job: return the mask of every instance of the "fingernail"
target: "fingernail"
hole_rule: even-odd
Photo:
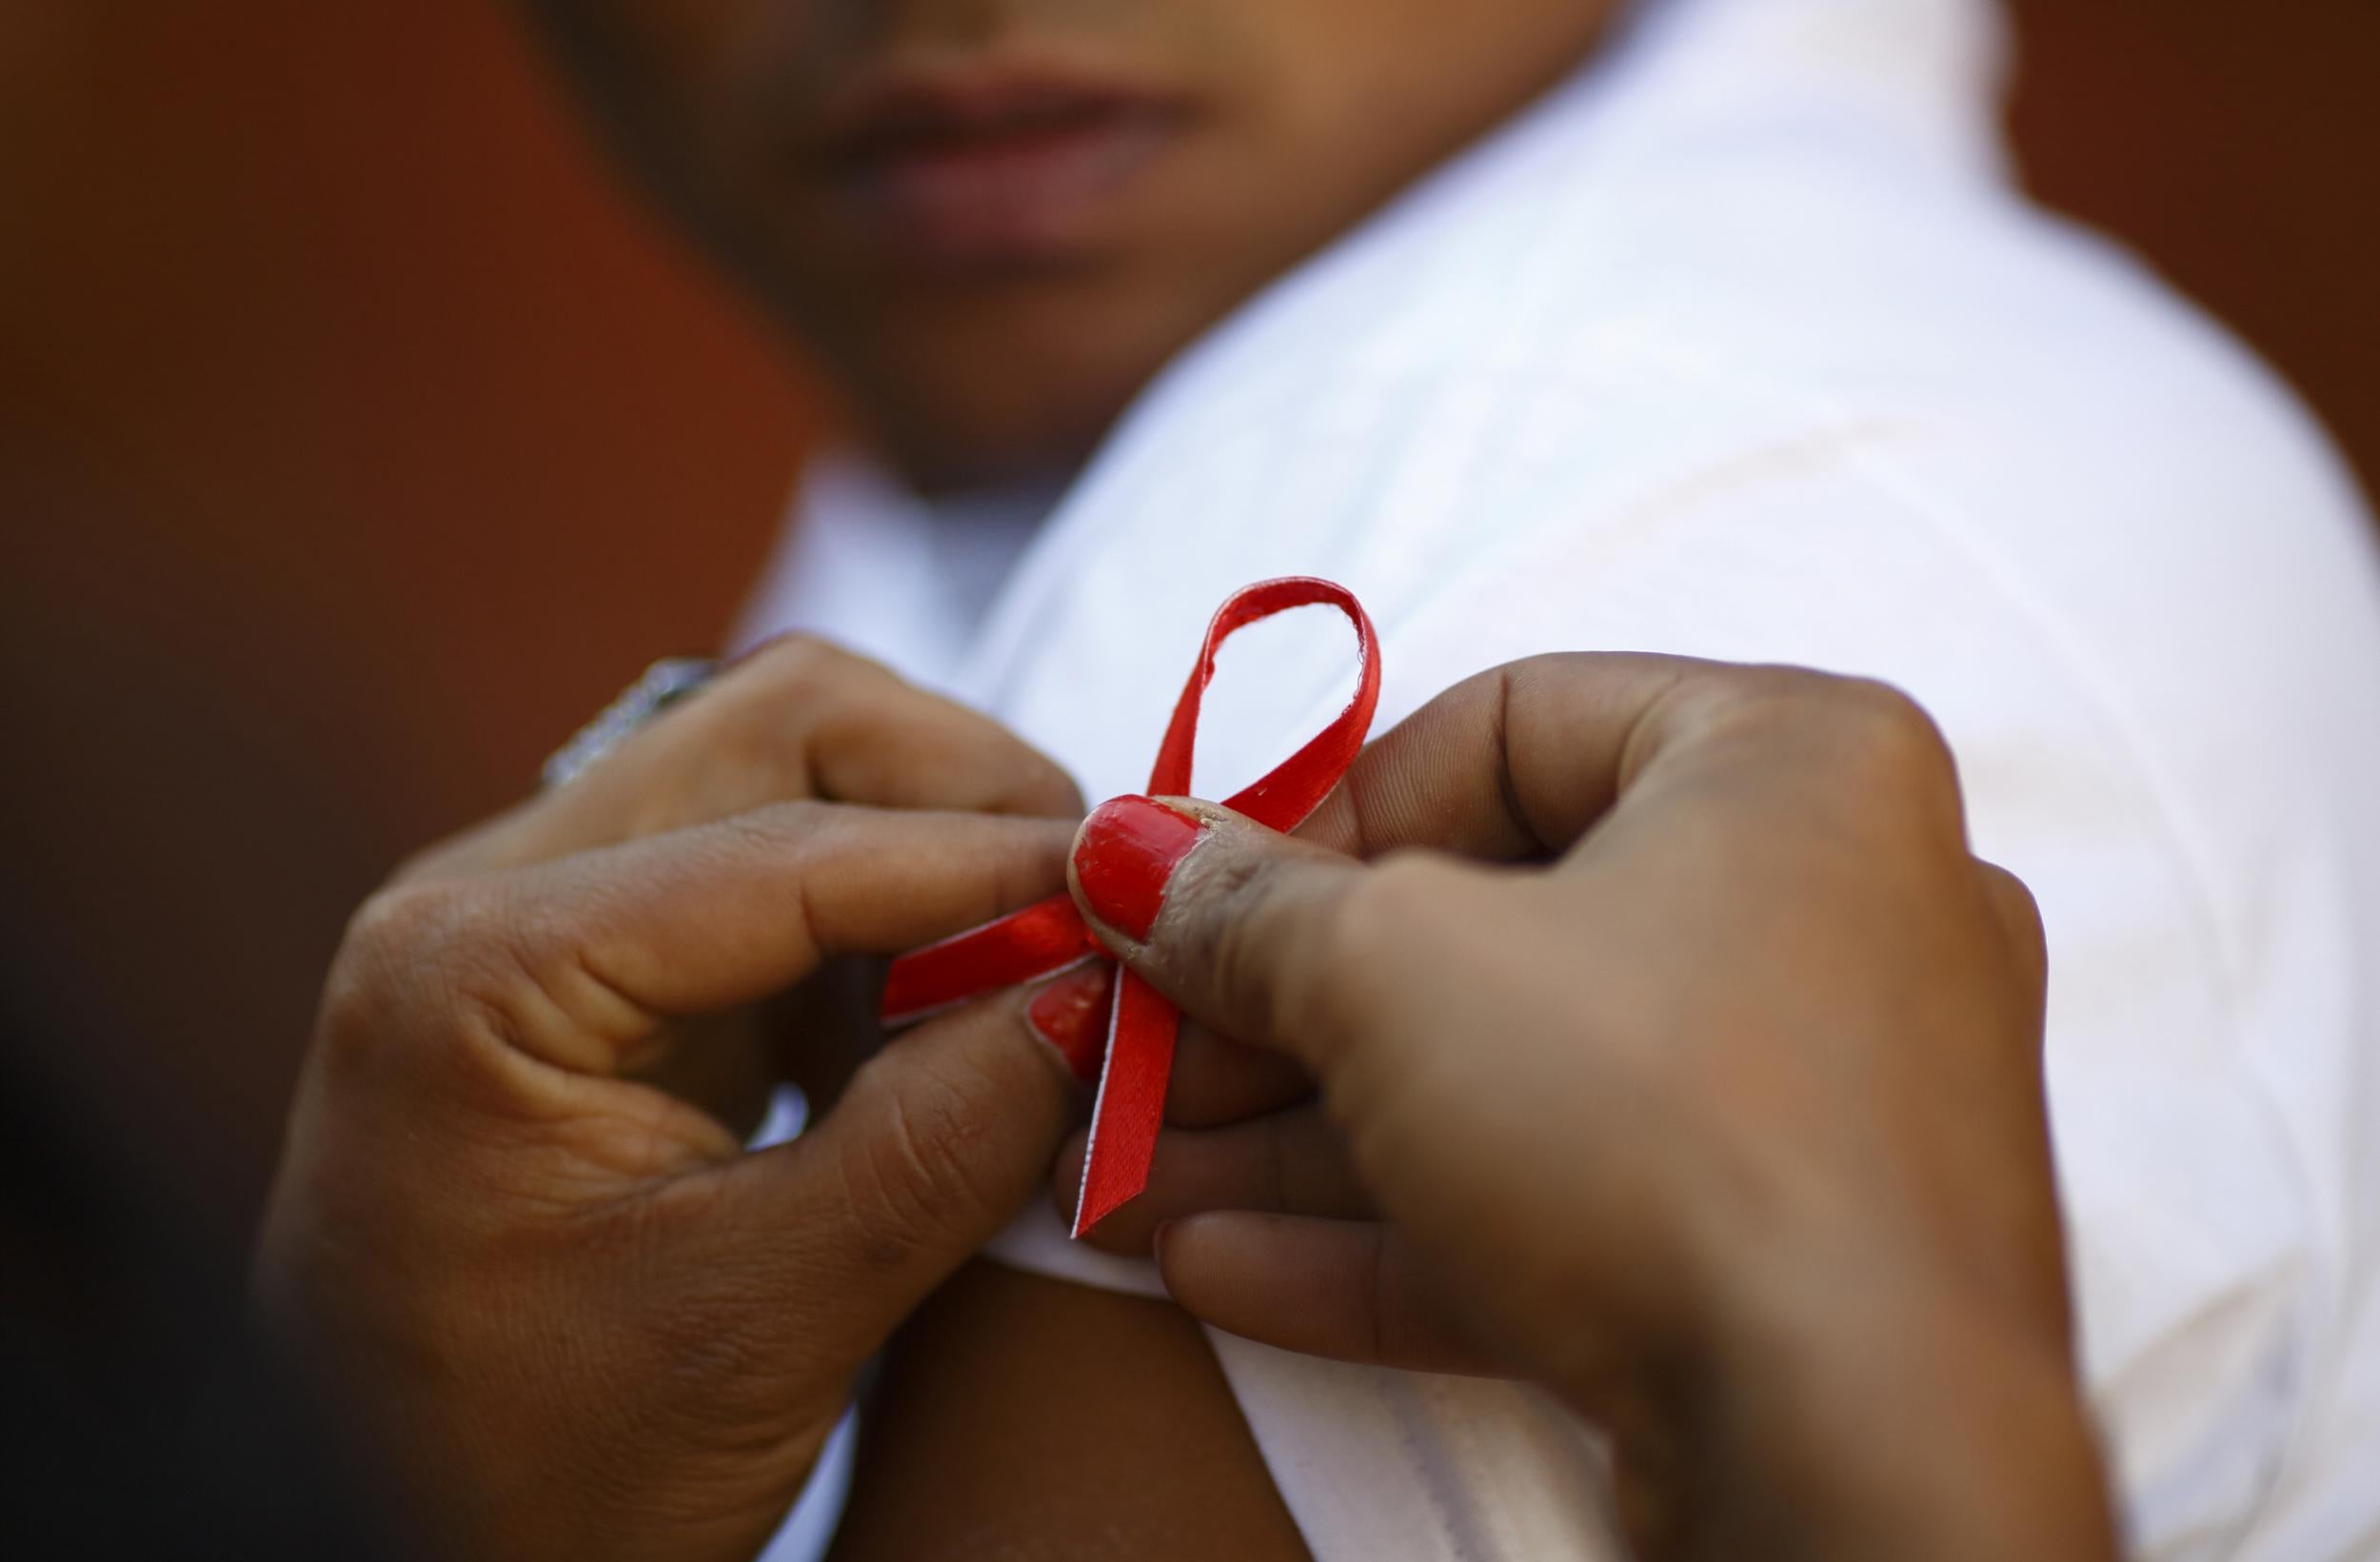
[[[1077,885],[1099,919],[1137,939],[1145,939],[1162,905],[1166,887],[1179,861],[1198,843],[1205,829],[1200,821],[1144,797],[1125,796],[1106,801],[1089,815],[1079,835],[1073,858]]]
[[[1099,1078],[1103,1062],[1107,1020],[1115,977],[1115,967],[1103,961],[1067,973],[1049,983],[1032,998],[1024,1016],[1029,1028],[1060,1054],[1078,1081],[1088,1083]]]

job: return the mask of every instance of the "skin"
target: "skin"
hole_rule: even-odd
[[[583,1272],[554,1263],[555,1231],[461,1216],[516,1170],[552,1164],[599,1209],[684,1174],[605,1144],[645,1140],[654,1113],[715,1156],[745,1137],[780,1078],[824,1106],[855,1073],[918,1055],[912,1038],[875,1063],[874,975],[846,949],[733,1000],[645,1008],[636,1038],[593,1055],[606,1117],[580,1128],[535,1100],[486,1120],[477,1071],[496,1069],[499,1107],[526,1078],[477,1044],[481,994],[438,987],[438,973],[509,972],[508,1000],[544,1012],[538,976],[568,950],[511,951],[512,921],[570,895],[600,902],[623,847],[721,853],[750,829],[791,849],[808,833],[867,823],[887,873],[856,853],[789,877],[775,911],[835,892],[894,919],[867,952],[892,954],[984,919],[996,908],[979,882],[976,915],[930,926],[895,904],[914,875],[940,872],[945,813],[1011,816],[1041,865],[1001,885],[1003,908],[1061,887],[1063,843],[1081,802],[1063,772],[983,717],[914,688],[879,665],[807,638],[787,636],[648,724],[580,779],[419,855],[356,919],[335,966],[259,1251],[259,1293],[360,1402],[382,1407],[383,1432],[430,1513],[445,1515],[464,1554],[750,1554],[736,1548],[783,1515],[854,1374],[918,1301],[866,1315],[875,1338],[803,1380],[801,1434],[705,1425],[684,1399],[753,1413],[767,1381],[726,1394],[667,1362],[676,1311],[715,1320],[737,1290],[774,1317],[787,1276],[762,1291],[714,1260],[716,1295],[655,1297],[603,1258],[606,1220],[582,1223]],[[988,1531],[1029,1509],[1043,1556],[1105,1555],[1116,1534],[1161,1535],[1195,1518],[1251,1560],[1305,1554],[1200,1330],[1177,1310],[964,1261],[1040,1188],[1061,1131],[1085,1105],[1070,1080],[1064,1117],[1041,1134],[968,1140],[990,1159],[962,1177],[1008,1200],[988,1225],[981,1208],[939,1257],[942,1296],[902,1329],[870,1423],[839,1556],[973,1555]],[[618,1471],[602,1436],[687,1419],[685,1463]],[[460,1064],[444,1091],[405,1090],[347,1058],[447,1057]],[[544,1140],[548,1126],[616,1164],[588,1183]],[[716,1240],[787,1227],[790,1214],[722,1215]],[[1015,1043],[1023,995],[993,1004],[982,1035]],[[424,1157],[408,1148],[426,1120],[475,1153]],[[1105,1481],[1071,1479],[1084,1428],[1097,1428]],[[918,1361],[949,1379],[962,1362],[983,1393],[929,1395]],[[704,1515],[692,1532],[653,1535],[628,1510]],[[1112,1382],[1128,1371],[1147,1417],[1117,1421]],[[728,1465],[729,1513],[711,1516],[712,1458]],[[650,1375],[657,1404],[640,1408],[625,1389],[631,1370]],[[928,1471],[944,1500],[919,1506],[904,1496]],[[540,1207],[556,1196],[532,1184],[498,1210]],[[487,1296],[545,1298],[508,1306],[482,1331]],[[544,1321],[534,1340],[500,1326],[523,1313]],[[548,1377],[544,1394],[522,1393],[522,1363]],[[367,1248],[341,1242],[342,1230],[388,1233]],[[621,1356],[591,1383],[583,1362]]]
[[[1656,659],[1593,657],[1525,662],[1451,691],[1371,748],[1297,841],[1213,809],[1145,943],[1108,931],[1122,956],[1211,1023],[1187,1030],[1151,1189],[1129,1212],[1190,1314],[1257,1338],[1352,1359],[1532,1375],[1615,1433],[1630,1531],[1647,1555],[2113,1557],[2102,1469],[2076,1387],[2040,1079],[2041,933],[2020,885],[1968,855],[1951,762],[1920,712],[1874,684]],[[755,659],[576,783],[417,863],[358,916],[333,972],[256,1265],[259,1293],[379,1431],[454,1555],[749,1557],[783,1515],[866,1361],[903,1319],[838,1554],[910,1557],[1182,1552],[1290,1556],[1301,1548],[1227,1396],[1170,1392],[1213,1368],[1184,1315],[966,1262],[1032,1191],[1082,1106],[1061,1058],[1020,1022],[1025,994],[1003,995],[926,1025],[861,1066],[822,1123],[793,1144],[752,1156],[696,1096],[638,1075],[638,1059],[714,1044],[687,1027],[818,979],[837,957],[914,946],[1062,882],[1063,821],[843,801],[750,801],[779,788],[942,788],[982,806],[1058,797],[1046,761],[870,664],[798,642]],[[973,776],[915,782],[917,744],[972,757]],[[983,1323],[1064,1348],[1007,1356],[973,1349]],[[745,754],[743,782],[709,791],[711,753]]]
[[[847,957],[897,953],[1057,890],[1070,827],[1073,789],[1048,761],[981,718],[914,690],[876,665],[798,640],[759,654],[569,785],[413,863],[354,919],[329,979],[255,1263],[258,1295],[380,1434],[447,1551],[463,1556],[718,1558],[753,1555],[783,1514],[848,1399],[854,1376],[901,1320],[1014,1216],[1077,1112],[1077,1086],[1059,1054],[1022,1022],[1023,994],[1003,995],[930,1023],[863,1063],[827,1004],[776,1026],[763,1000],[819,988]],[[729,1125],[784,1060],[826,1064],[814,1101],[833,1108],[794,1144],[749,1156]]]
[[[1251,295],[1588,58],[1617,8],[1611,0],[533,0],[573,83],[646,186],[825,371],[859,430],[920,489],[937,491],[1072,469],[1165,364]],[[827,123],[838,96],[887,67],[961,65],[1056,56],[1180,106],[1182,131],[1070,246],[1026,264],[922,264],[854,218],[827,156]],[[1105,1485],[1067,1484],[1051,1451],[1103,1414],[1110,1397],[1082,1378],[1043,1370],[1033,1396],[887,1399],[866,1456],[887,1473],[862,1486],[843,1553],[914,1556],[964,1546],[995,1513],[952,1500],[932,1509],[948,1531],[871,1553],[868,1504],[930,1468],[905,1451],[962,1449],[987,1477],[973,1490],[1035,1493],[1050,1555],[1099,1554],[1108,1535],[1154,1522],[1143,1498],[1185,1489],[1179,1439],[1111,1436],[1103,1445],[1132,1467]],[[900,1342],[938,1360],[1059,1362],[1098,1336],[1111,1374],[1130,1373],[1142,1398],[1245,1451],[1233,1399],[1200,1337],[1179,1318],[1054,1281],[1029,1280],[1036,1306],[939,1306]],[[1209,1514],[1232,1514],[1249,1558],[1303,1555],[1267,1478],[1243,1458],[1198,1494]],[[735,1077],[700,1088],[751,1091],[752,1066],[700,1063]],[[973,1270],[953,1282],[965,1295],[1002,1283]],[[1270,1103],[1228,1087],[1214,1109]]]
[[[979,1261],[942,1287],[903,1332],[902,1348],[888,1354],[864,1420],[853,1491],[835,1542],[835,1556],[964,1561],[986,1557],[1304,1557],[1305,1548],[1227,1387],[1216,1382],[1210,1347],[1196,1321],[1164,1301],[1112,1295]],[[975,1349],[984,1335],[1048,1340],[1052,1348],[1024,1353]]]
[[[1251,294],[1584,60],[1615,10],[1609,0],[536,0],[577,84],[647,183],[823,366],[867,436],[918,485],[933,490],[1070,468],[1163,365]],[[1131,84],[1179,112],[1180,127],[1162,153],[1050,252],[981,265],[924,262],[868,227],[841,190],[826,127],[835,99],[883,68],[1022,60],[1061,59],[1091,79]]]
[[[987,718],[915,688],[881,665],[807,636],[788,635],[763,645],[690,701],[667,709],[567,788],[545,792],[416,857],[392,876],[392,889],[460,882],[728,819],[772,804],[806,801],[1074,821],[1083,812],[1079,791],[1063,771]],[[625,1061],[627,1075],[686,1097],[743,1136],[757,1127],[776,1082],[793,1082],[813,1101],[829,1102],[876,1039],[871,973],[843,960],[784,994],[725,1014],[672,1018]]]
[[[1543,1382],[1616,1436],[1630,1538],[1647,1555],[2108,1559],[2119,1553],[2101,1463],[2077,1383],[2041,1073],[2044,944],[2031,898],[2013,879],[1970,855],[1951,756],[1923,712],[1889,688],[1812,674],[1649,658],[1569,656],[1516,664],[1453,689],[1366,753],[1299,841],[1198,803],[1208,831],[1177,870],[1146,943],[1101,926],[1123,959],[1211,1025],[1295,1058],[1320,1082],[1319,1099],[1216,1129],[1166,1132],[1144,1197],[1101,1239],[1156,1251],[1174,1298],[1211,1324],[1296,1351],[1443,1371],[1513,1373]]]
[[[659,722],[595,775],[416,863],[357,920],[333,978],[259,1261],[259,1288],[378,1412],[403,1462],[465,1554],[748,1556],[796,1489],[862,1361],[942,1281],[895,1353],[840,1555],[980,1555],[1001,1514],[1030,1512],[1036,1555],[1095,1555],[1191,1524],[1249,1558],[1302,1553],[1198,1335],[1163,1309],[966,1265],[1066,1121],[1061,1070],[1021,1036],[1015,998],[940,1021],[873,1062],[836,995],[848,955],[910,946],[1012,902],[1056,873],[1047,825],[884,809],[1068,814],[1079,807],[1062,777],[995,732],[896,696],[888,674],[795,646],[795,699],[747,674]],[[926,490],[1041,474],[1077,464],[1151,375],[1241,300],[1584,59],[1613,7],[1554,0],[1202,0],[1187,3],[539,0],[593,102],[657,191],[828,366],[865,433]],[[1332,1146],[1319,1113],[1300,1142],[1332,1198],[1411,1219],[1413,1253],[1389,1354],[1538,1373],[1623,1434],[1642,1534],[1792,1534],[1804,1518],[1910,1507],[1836,1409],[1882,1397],[1835,1394],[1885,1364],[1945,1414],[1999,1382],[2020,1392],[1992,1425],[2040,1433],[2031,1451],[1981,1447],[2067,1515],[2093,1508],[2096,1470],[2055,1351],[1938,1283],[1881,1310],[1893,1354],[1830,1360],[1812,1301],[1730,1312],[1731,1327],[1640,1342],[1658,1370],[1607,1381],[1559,1351],[1540,1356],[1497,1295],[1433,1312],[1431,1224]],[[838,91],[884,63],[960,63],[1000,50],[1057,51],[1180,106],[1181,132],[1064,252],[983,267],[914,264],[852,222],[822,163],[823,116]],[[1294,1064],[1195,1029],[1186,1039],[1168,1120],[1192,1132],[1296,1113],[1312,1090]],[[1273,1328],[1245,1276],[1269,1275],[1263,1239],[1204,1216],[1163,1243],[1167,1270],[1194,1309],[1260,1337]],[[738,1158],[736,1135],[770,1080],[791,1073],[823,1102],[859,1067],[827,1126],[788,1150]],[[1302,1275],[1324,1325],[1366,1318],[1330,1273]],[[1327,811],[1314,839],[1346,849],[1394,840]],[[2011,1369],[1989,1383],[1929,1377],[1968,1352]],[[1100,1423],[1126,1373],[1149,1424]],[[1148,1206],[1203,1207],[1169,1172]],[[1310,1326],[1300,1344],[1345,1353],[1356,1336]],[[1075,1480],[1088,1428],[1101,1479]],[[1716,1515],[1681,1531],[1682,1492]],[[929,1475],[945,1500],[910,1500]]]

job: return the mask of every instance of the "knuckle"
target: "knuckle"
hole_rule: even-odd
[[[1837,761],[1847,787],[1876,818],[1963,853],[1965,829],[1963,800],[1955,761],[1948,742],[1929,714],[1911,696],[1886,683],[1865,680],[1853,682],[1843,690],[1838,711]]]
[[[1817,743],[1830,777],[1868,804],[1916,804],[1927,812],[1958,796],[1956,766],[1951,746],[1929,712],[1909,692],[1882,680],[1790,667],[1760,667],[1731,676],[1721,699],[1724,711],[1744,717],[1758,733]]]
[[[2020,929],[2038,940],[2044,936],[2045,928],[2037,897],[2024,880],[2013,873],[1991,862],[1977,862],[1989,892],[1998,903],[2013,929]]]
[[[685,784],[703,801],[702,815],[724,817],[781,797],[806,795],[815,785],[811,742],[819,723],[862,698],[860,686],[893,676],[881,666],[813,636],[790,632],[751,652],[711,693],[687,704],[687,724],[681,729],[679,754],[696,769]]]
[[[778,637],[751,654],[747,661],[751,685],[766,687],[772,697],[802,701],[818,699],[859,683],[873,684],[895,677],[884,665],[811,634],[794,632]]]
[[[1931,777],[1949,773],[1949,746],[1929,713],[1910,694],[1888,682],[1863,677],[1832,680],[1819,694],[1838,744],[1857,766],[1892,777]]]
[[[465,919],[463,903],[468,893],[444,884],[410,881],[391,884],[370,895],[348,919],[344,947],[373,953],[414,955],[442,946]]]
[[[2049,948],[2047,928],[2037,898],[2020,878],[1990,862],[1976,863],[1985,896],[2003,934],[2010,956],[2021,977],[2037,1021],[2039,1009],[2046,1002],[2049,975]]]
[[[470,919],[466,892],[435,883],[399,883],[374,893],[351,916],[326,986],[322,1008],[324,1034],[332,1040],[350,1041],[377,1034],[379,1021],[419,993],[421,973],[444,963]]]
[[[482,831],[475,830],[462,836],[442,840],[413,851],[399,860],[389,879],[390,886],[426,881],[451,875],[470,860]]]
[[[1833,686],[1835,707],[1851,739],[1868,752],[1890,763],[1929,768],[1945,766],[1950,759],[1948,744],[1929,712],[1912,696],[1895,685],[1875,679],[1856,678],[1838,680]]]
[[[516,1047],[521,1026],[517,1003],[528,933],[487,884],[400,884],[377,893],[356,912],[327,984],[317,1025],[318,1046],[334,1076],[361,1078],[379,1087],[432,1077],[474,1078],[502,1072],[486,1068],[486,1060]]]

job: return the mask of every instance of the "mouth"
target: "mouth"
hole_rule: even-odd
[[[849,215],[892,255],[930,266],[968,269],[1036,265],[1082,258],[1112,231],[1128,188],[1182,134],[1190,116],[1180,100],[1081,75],[1029,67],[967,66],[884,73],[849,93],[829,110],[823,143],[831,188]]]

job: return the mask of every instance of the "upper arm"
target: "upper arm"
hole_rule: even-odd
[[[1232,1557],[1249,1562],[1306,1562],[1308,1554],[1199,1325],[1169,1303],[1103,1292],[977,1260],[964,1268],[915,1315],[887,1351],[883,1376],[863,1414],[852,1493],[832,1553],[837,1562],[918,1562],[990,1558]]]

